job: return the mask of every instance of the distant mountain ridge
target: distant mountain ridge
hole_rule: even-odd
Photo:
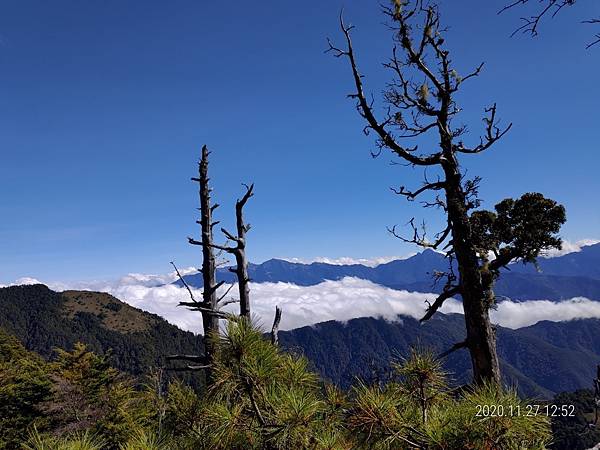
[[[428,249],[407,259],[397,260],[371,267],[359,264],[339,265],[318,262],[306,264],[276,259],[271,259],[260,264],[249,264],[249,274],[252,281],[257,283],[272,282],[285,282],[303,286],[315,285],[327,280],[335,281],[347,277],[357,277],[392,289],[422,292],[439,292],[442,286],[433,284],[432,274],[437,271],[446,271],[449,265],[443,255]],[[513,263],[502,274],[496,285],[495,291],[499,296],[518,301],[543,299],[558,301],[580,296],[600,301],[600,244],[582,247],[581,251],[553,258],[538,258],[539,273],[533,265]],[[218,279],[228,282],[235,282],[235,276],[226,268],[219,268],[217,275]],[[183,277],[193,287],[202,287],[202,278],[199,273]],[[173,282],[181,286],[181,281]]]

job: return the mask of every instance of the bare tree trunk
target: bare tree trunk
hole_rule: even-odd
[[[221,228],[226,237],[234,242],[236,246],[219,245],[214,242],[213,229],[219,222],[212,219],[212,213],[219,205],[211,205],[211,192],[208,173],[208,158],[210,153],[205,144],[202,149],[201,159],[199,163],[199,176],[191,179],[199,183],[200,211],[201,218],[197,222],[201,227],[201,240],[196,240],[191,237],[187,237],[190,244],[202,247],[203,262],[201,271],[203,280],[202,301],[197,301],[190,287],[173,262],[172,263],[182,283],[188,291],[191,302],[179,302],[179,306],[185,306],[202,314],[204,330],[204,340],[205,352],[204,356],[190,355],[171,355],[166,357],[168,361],[184,360],[200,364],[170,369],[171,370],[205,370],[208,385],[212,384],[213,378],[212,368],[218,351],[217,338],[219,331],[219,319],[227,319],[232,316],[220,309],[226,305],[239,301],[241,305],[241,315],[250,318],[250,310],[248,264],[245,252],[246,242],[246,234],[251,225],[244,223],[243,209],[249,198],[253,196],[253,185],[247,186],[245,195],[236,201],[236,236]],[[237,274],[240,300],[226,298],[232,288],[233,284],[219,297],[216,291],[223,285],[225,281],[216,282],[216,271],[217,265],[214,249],[235,255],[237,266],[228,270]]]
[[[193,180],[199,183],[200,210],[201,216],[199,223],[201,227],[203,261],[201,270],[203,281],[203,306],[207,311],[201,311],[203,321],[205,354],[207,368],[205,374],[209,385],[212,381],[212,364],[217,350],[215,342],[215,336],[219,331],[219,317],[212,311],[216,311],[218,302],[216,276],[216,262],[213,245],[213,230],[212,213],[218,205],[211,206],[211,190],[209,185],[208,166],[209,150],[204,144],[199,165],[199,178]]]
[[[236,243],[235,247],[230,247],[224,248],[227,252],[234,255],[236,260],[236,267],[230,270],[236,274],[238,281],[238,287],[240,307],[240,315],[249,319],[251,316],[250,293],[249,285],[250,279],[248,273],[248,263],[246,255],[246,233],[251,229],[250,224],[246,224],[244,221],[243,209],[249,198],[253,196],[254,185],[246,186],[246,192],[244,196],[236,201],[236,227],[237,235],[235,236],[223,228],[221,230],[228,239]]]
[[[459,278],[458,284],[463,303],[466,330],[467,336],[464,344],[469,350],[472,362],[474,382],[479,384],[485,380],[500,383],[500,374],[499,363],[496,350],[496,341],[495,332],[491,325],[489,314],[489,308],[493,299],[487,298],[493,286],[484,286],[478,255],[473,243],[473,238],[466,205],[467,201],[461,183],[461,177],[456,160],[452,154],[448,152],[448,159],[444,166],[446,177],[446,194],[447,212],[452,231],[452,246],[458,265]]]
[[[220,299],[217,295],[217,290],[224,282],[216,283],[216,260],[214,252],[215,245],[213,241],[213,228],[218,222],[212,222],[212,213],[219,205],[211,205],[211,191],[209,183],[208,169],[209,165],[208,159],[210,152],[205,144],[201,152],[201,158],[198,165],[199,175],[191,180],[199,183],[200,213],[200,220],[196,221],[201,227],[201,242],[188,237],[189,244],[202,246],[202,266],[201,270],[203,281],[202,301],[197,301],[190,287],[173,262],[171,262],[175,269],[180,280],[189,293],[191,302],[180,302],[179,306],[186,306],[201,313],[203,322],[204,340],[204,356],[192,355],[171,355],[167,357],[167,361],[178,361],[182,360],[201,364],[199,365],[189,365],[185,367],[174,368],[170,370],[204,370],[207,385],[211,385],[213,381],[213,366],[218,348],[216,337],[219,331],[219,319],[226,316],[219,310],[218,306]]]
[[[248,273],[248,263],[245,251],[246,249],[246,233],[251,229],[250,224],[244,223],[243,209],[249,198],[253,196],[253,191],[254,185],[246,186],[246,192],[242,198],[237,200],[236,205],[236,227],[237,235],[232,234],[224,228],[220,228],[227,239],[234,242],[236,246],[219,245],[212,242],[208,243],[188,238],[189,243],[205,247],[214,248],[228,253],[234,255],[236,262],[236,266],[228,269],[237,275],[238,283],[239,300],[240,306],[240,315],[244,317],[250,318],[250,292],[249,285],[250,279]],[[226,318],[226,314],[217,309],[207,309],[211,311],[217,316],[222,318]],[[224,282],[218,282],[209,292],[214,293]],[[192,303],[188,304],[182,304],[200,310],[208,308],[203,304],[200,309]],[[217,305],[223,300],[229,291],[215,301]],[[222,303],[221,307],[233,302],[229,300]],[[211,227],[215,225],[219,222],[213,222]]]

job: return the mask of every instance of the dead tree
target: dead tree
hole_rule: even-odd
[[[236,275],[238,282],[238,287],[240,307],[240,315],[249,319],[251,311],[250,304],[250,292],[249,285],[250,279],[248,273],[248,261],[246,255],[246,234],[250,229],[250,224],[246,224],[244,221],[243,209],[249,198],[253,196],[254,184],[249,186],[245,185],[246,191],[243,197],[237,200],[235,208],[236,212],[236,230],[238,234],[234,235],[223,228],[220,229],[228,239],[236,244],[235,246],[227,247],[222,247],[223,250],[235,256],[236,264],[235,268],[229,268]]]
[[[236,262],[236,266],[228,269],[232,272],[235,273],[238,281],[238,288],[239,296],[240,310],[240,315],[245,317],[250,318],[250,292],[249,285],[250,279],[248,273],[248,263],[246,255],[246,234],[250,229],[250,224],[246,224],[244,221],[243,209],[249,199],[253,194],[254,184],[249,186],[244,184],[246,191],[243,197],[236,202],[236,229],[237,233],[235,236],[224,228],[220,229],[227,239],[235,243],[235,246],[222,245],[195,240],[191,237],[187,239],[192,245],[208,246],[228,253],[234,255]]]
[[[390,230],[396,237],[424,248],[443,249],[451,262],[442,292],[428,307],[424,320],[428,319],[441,308],[445,300],[455,296],[462,296],[466,329],[466,340],[455,345],[453,349],[468,348],[472,362],[475,383],[487,380],[498,383],[500,378],[495,331],[490,321],[489,310],[494,303],[493,285],[502,268],[516,259],[532,263],[541,251],[562,245],[556,234],[565,219],[564,208],[539,194],[526,194],[518,200],[508,199],[496,205],[496,211],[470,211],[479,207],[478,191],[479,177],[468,179],[459,161],[460,156],[479,154],[489,149],[509,131],[511,125],[499,128],[496,104],[485,109],[484,134],[475,145],[469,146],[463,140],[467,127],[453,123],[460,110],[454,98],[464,83],[480,74],[483,64],[462,77],[455,69],[446,46],[437,6],[424,1],[415,2],[396,0],[391,7],[383,7],[395,40],[391,58],[383,65],[393,76],[384,94],[385,106],[380,113],[375,107],[374,99],[365,93],[364,78],[359,69],[351,38],[352,26],[346,25],[340,16],[340,24],[346,44],[342,49],[329,42],[329,52],[349,61],[355,90],[348,96],[356,101],[357,111],[366,122],[365,134],[375,133],[378,150],[373,156],[379,155],[383,149],[389,150],[406,165],[424,169],[424,184],[413,191],[403,186],[393,190],[410,201],[427,196],[421,206],[440,208],[445,214],[445,228],[429,240],[424,226],[420,230],[411,219],[412,235],[406,238],[397,233],[395,227]],[[438,142],[436,149],[423,152],[419,147],[424,144],[430,146],[432,142]],[[452,270],[452,259],[457,261],[458,275]],[[434,138],[422,139],[432,133]]]
[[[189,365],[169,369],[174,371],[205,370],[207,383],[212,384],[213,378],[212,369],[218,350],[219,319],[229,319],[232,315],[221,310],[225,305],[240,302],[240,315],[250,321],[251,315],[248,264],[246,253],[246,234],[250,229],[250,225],[244,222],[244,208],[247,202],[254,194],[254,185],[245,185],[246,191],[242,198],[236,201],[236,235],[223,228],[221,230],[225,237],[236,245],[221,245],[214,242],[213,228],[220,222],[213,220],[212,215],[218,204],[211,205],[211,191],[208,173],[208,162],[209,152],[206,146],[203,146],[201,159],[199,165],[199,176],[191,179],[199,184],[200,210],[200,220],[196,222],[201,226],[201,241],[188,237],[188,243],[201,247],[203,260],[201,272],[203,280],[202,302],[196,299],[192,290],[173,262],[171,262],[182,284],[187,289],[191,302],[179,302],[179,306],[185,306],[202,314],[205,339],[204,338],[205,351],[204,355],[167,355],[167,361],[189,361]],[[216,293],[220,287],[224,285],[224,281],[216,281],[217,260],[214,249],[234,255],[237,265],[228,269],[237,275],[239,299],[228,299],[227,297],[234,284],[231,284],[221,296]],[[270,340],[277,345],[279,323],[281,319],[281,309],[277,306]]]
[[[520,33],[528,34],[533,37],[537,36],[539,27],[542,20],[548,17],[553,18],[561,12],[564,8],[574,6],[577,0],[540,0],[537,2],[530,2],[530,0],[514,0],[503,7],[499,12],[499,14],[520,6],[526,7],[530,3],[536,3],[536,9],[531,15],[521,17],[521,25],[515,29],[511,36]],[[593,37],[593,40],[587,44],[586,49],[600,43],[600,32]],[[582,23],[600,25],[600,18],[592,18],[582,21]]]
[[[230,301],[224,300],[229,290],[219,297],[217,291],[223,285],[224,281],[216,282],[216,275],[217,264],[214,249],[213,227],[220,222],[213,220],[212,215],[218,204],[211,205],[211,196],[210,179],[208,174],[209,164],[208,160],[210,153],[205,144],[202,149],[200,161],[198,165],[198,176],[191,179],[199,184],[200,218],[196,223],[200,225],[202,240],[193,242],[202,246],[202,266],[201,270],[203,282],[202,301],[197,301],[190,287],[173,262],[171,262],[181,282],[188,292],[191,302],[180,302],[179,306],[184,306],[200,312],[202,316],[204,335],[204,356],[188,355],[169,355],[166,360],[184,360],[195,363],[179,369],[186,370],[205,370],[207,385],[212,383],[212,366],[217,350],[216,337],[219,331],[219,319],[227,318],[227,314],[220,310],[224,303]]]
[[[201,226],[202,243],[202,266],[201,270],[203,281],[202,306],[207,310],[202,312],[205,341],[205,353],[208,366],[212,363],[213,356],[216,350],[213,336],[219,332],[219,319],[218,315],[213,313],[217,310],[218,299],[217,294],[217,290],[224,282],[216,283],[216,260],[213,247],[213,228],[217,222],[213,222],[212,218],[212,214],[219,204],[211,205],[211,190],[209,185],[208,166],[208,160],[209,152],[206,144],[202,148],[202,154],[199,166],[199,177],[191,179],[199,184],[200,210],[200,220],[196,222]]]

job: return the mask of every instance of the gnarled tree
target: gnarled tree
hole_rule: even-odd
[[[564,208],[540,194],[526,194],[517,200],[507,199],[496,205],[496,211],[473,211],[481,205],[478,196],[479,177],[468,179],[460,163],[461,156],[480,154],[489,149],[509,131],[511,125],[499,128],[496,104],[485,109],[483,136],[472,147],[465,142],[466,126],[454,123],[461,110],[456,101],[457,94],[466,82],[480,74],[483,64],[462,77],[454,66],[447,47],[437,5],[422,1],[413,2],[397,0],[389,7],[384,7],[384,13],[389,17],[394,43],[391,58],[383,65],[391,72],[393,77],[384,94],[385,107],[379,111],[374,105],[374,100],[365,93],[364,78],[359,69],[351,38],[352,27],[340,21],[346,44],[342,49],[329,42],[329,49],[334,55],[349,60],[356,90],[348,96],[356,101],[357,112],[366,120],[365,134],[376,133],[378,150],[374,157],[386,148],[408,165],[425,169],[424,184],[413,191],[403,186],[393,191],[411,201],[430,194],[423,202],[424,207],[437,207],[445,213],[445,228],[431,239],[411,221],[412,235],[406,238],[397,233],[395,227],[390,230],[397,237],[425,248],[443,249],[450,262],[448,272],[437,277],[446,279],[442,292],[428,308],[423,320],[427,320],[452,296],[461,296],[463,300],[467,339],[452,348],[468,348],[472,362],[475,383],[487,380],[500,383],[500,373],[496,348],[495,330],[491,323],[489,312],[494,303],[493,285],[503,267],[513,261],[534,262],[541,251],[562,246],[556,234],[565,219]],[[437,149],[423,152],[419,149],[421,144],[431,145],[431,134],[438,140]],[[457,263],[458,275],[452,268],[454,259]],[[426,171],[435,172],[434,179]]]

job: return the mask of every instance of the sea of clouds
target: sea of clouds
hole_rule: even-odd
[[[358,317],[379,317],[389,320],[396,320],[398,315],[421,318],[426,310],[427,302],[432,302],[436,298],[436,294],[393,290],[362,279],[348,277],[338,281],[325,281],[315,286],[300,286],[289,283],[250,283],[252,308],[255,320],[266,328],[271,324],[276,306],[281,306],[283,313],[280,329],[287,330],[331,320],[344,322]],[[172,283],[178,279],[176,272],[164,274],[148,274],[132,273],[115,280],[76,282],[45,282],[30,278],[22,278],[15,281],[13,285],[42,283],[57,291],[72,289],[106,292],[137,308],[159,315],[183,329],[195,332],[203,332],[199,314],[177,305],[182,301],[189,301],[189,291]],[[575,298],[556,302],[541,299],[522,302],[501,301],[491,313],[493,322],[510,329],[528,326],[543,320],[562,321],[580,318],[600,318],[600,303],[584,298]],[[580,251],[582,247],[599,241],[586,240],[574,243],[566,242],[560,254]],[[440,311],[446,313],[462,313],[462,303],[454,299],[448,299]],[[316,258],[317,260],[340,263],[367,262],[362,260]],[[374,258],[368,261],[373,265],[387,261],[389,258]],[[201,298],[201,289],[191,289],[196,299]],[[181,270],[182,275],[198,272],[193,268]],[[234,312],[238,304],[230,304],[224,310]],[[237,292],[235,287],[230,291],[229,298],[235,298]],[[225,285],[219,292],[224,293]]]
[[[426,307],[426,301],[433,302],[436,294],[392,290],[365,280],[347,277],[339,281],[328,281],[312,286],[300,286],[289,283],[250,283],[253,314],[257,322],[267,328],[272,322],[276,304],[284,310],[280,329],[287,330],[330,320],[345,321],[360,317],[379,317],[392,321],[401,315],[417,318],[423,317]],[[159,315],[183,329],[195,332],[203,332],[199,314],[177,305],[181,301],[189,301],[189,293],[185,288],[172,284],[162,284],[163,281],[173,281],[170,276],[131,274],[114,282],[60,283],[47,283],[53,290],[82,289],[106,292],[135,307]],[[559,302],[540,300],[521,302],[501,301],[491,313],[493,322],[505,327],[518,328],[534,324],[541,320],[560,321],[582,318],[600,318],[600,302],[582,298],[575,298]],[[462,304],[454,299],[448,299],[440,311],[446,313],[462,313]],[[32,284],[40,281],[31,278],[18,280],[14,284]],[[201,289],[191,289],[196,298],[201,298]],[[230,304],[224,309],[234,312],[238,304]],[[235,286],[229,295],[235,299]]]

